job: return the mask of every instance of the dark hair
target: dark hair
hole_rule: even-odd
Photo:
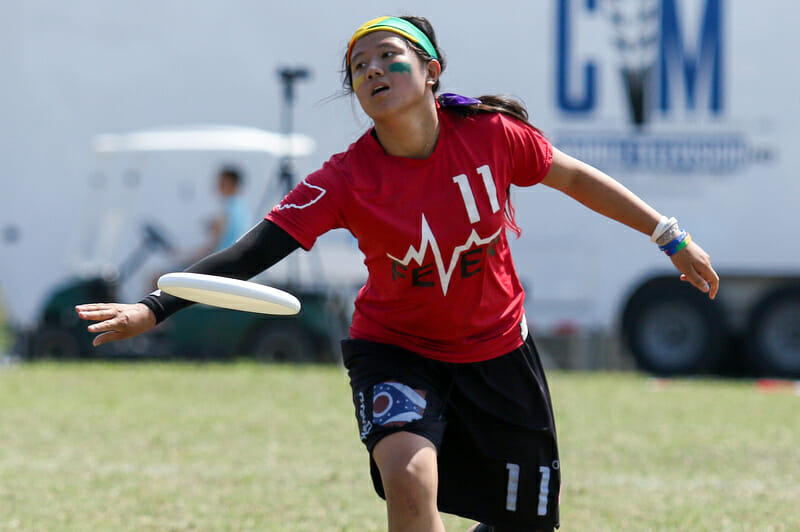
[[[530,123],[528,112],[524,104],[519,100],[511,96],[491,95],[483,95],[476,98],[481,101],[479,104],[451,106],[447,109],[458,115],[465,117],[472,116],[479,113],[485,112],[489,113],[498,112],[508,115],[524,123],[535,130],[541,133],[539,129]]]
[[[219,169],[218,174],[219,177],[231,181],[234,185],[238,186],[242,184],[243,180],[243,174],[241,170],[236,166],[232,165],[224,165]]]

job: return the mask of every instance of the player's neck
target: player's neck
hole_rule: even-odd
[[[429,157],[435,149],[439,134],[440,126],[435,104],[430,106],[424,106],[415,112],[397,113],[391,117],[375,121],[375,132],[380,143],[388,155],[411,158],[420,159]]]

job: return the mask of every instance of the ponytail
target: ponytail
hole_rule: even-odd
[[[448,105],[446,101],[451,99],[456,95],[443,94],[438,97],[440,104],[457,114],[463,117],[473,116],[482,112],[491,113],[498,112],[512,117],[524,123],[538,132],[541,133],[539,129],[530,123],[528,113],[524,104],[520,101],[510,96],[490,95],[483,95],[476,98],[463,98],[457,103]]]

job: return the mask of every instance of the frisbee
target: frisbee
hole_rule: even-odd
[[[290,315],[297,314],[301,308],[300,301],[293,295],[282,290],[250,281],[246,281],[219,276],[184,272],[163,274],[158,280],[157,285],[160,290],[174,296],[195,302],[223,308],[257,313],[277,315]]]

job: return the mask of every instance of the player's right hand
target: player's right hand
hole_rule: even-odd
[[[719,288],[719,276],[712,267],[709,256],[693,239],[685,248],[670,257],[674,265],[681,273],[681,280],[690,283],[700,290],[708,295],[710,299],[715,299]]]
[[[101,333],[92,340],[94,346],[109,342],[133,337],[146,331],[156,325],[156,318],[152,311],[145,305],[141,303],[131,304],[107,303],[93,303],[75,306],[75,309],[79,317],[84,320],[99,322],[88,326],[87,330],[91,333]]]

